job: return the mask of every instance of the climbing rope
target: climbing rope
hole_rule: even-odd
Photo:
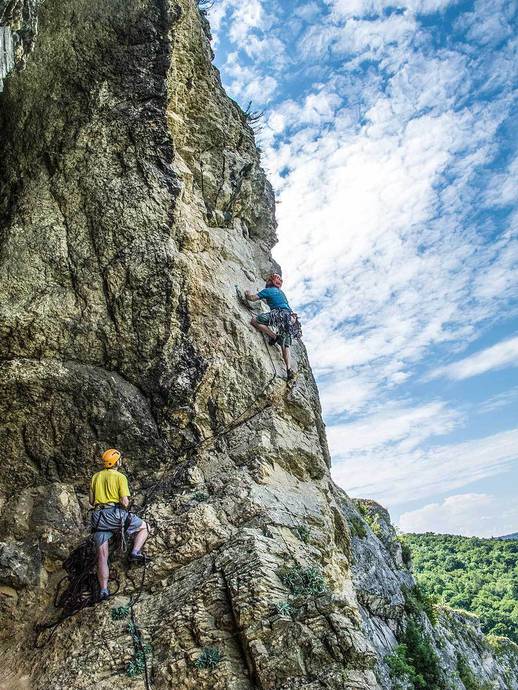
[[[62,609],[61,615],[53,621],[46,623],[39,623],[35,625],[35,645],[39,650],[48,643],[54,634],[58,626],[67,619],[77,614],[85,608],[93,606],[98,602],[99,587],[96,572],[96,557],[93,536],[91,535],[82,542],[67,558],[63,563],[63,568],[67,573],[57,583],[53,604],[55,608]],[[110,575],[109,580],[112,584],[113,595],[117,593],[121,584],[114,569],[110,567]],[[50,632],[41,642],[41,636],[44,631]]]
[[[146,569],[146,562],[144,561],[142,568],[142,575],[140,583],[137,589],[134,582],[128,571],[127,576],[133,586],[135,592],[130,598],[128,606],[129,608],[131,624],[131,633],[134,646],[138,647],[139,655],[142,660],[144,675],[145,686],[146,690],[151,690],[151,685],[149,676],[148,665],[146,650],[146,646],[143,640],[141,631],[138,625],[134,609],[140,598],[145,587]]]

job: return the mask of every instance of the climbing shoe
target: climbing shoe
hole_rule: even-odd
[[[107,600],[110,596],[110,594],[108,590],[101,590],[99,594],[99,601],[101,602]]]
[[[278,340],[278,336],[274,336],[276,337],[269,337],[268,340],[268,344],[271,346],[273,346],[277,344],[279,339]]]
[[[135,554],[131,553],[129,557],[129,559],[130,563],[135,564],[147,564],[151,562],[151,558],[148,556],[144,554],[140,553]]]
[[[296,374],[295,373],[292,369],[288,369],[287,371],[287,375],[286,380],[288,381],[292,381],[296,378]]]

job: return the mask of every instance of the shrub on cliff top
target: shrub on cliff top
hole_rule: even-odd
[[[395,688],[407,688],[410,682],[412,690],[447,690],[447,685],[440,668],[439,661],[432,646],[426,635],[421,629],[416,619],[410,618],[401,642],[392,653],[385,658]]]

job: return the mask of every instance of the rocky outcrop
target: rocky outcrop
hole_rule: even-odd
[[[330,482],[328,451],[316,388],[303,345],[293,347],[299,379],[287,386],[279,353],[267,346],[249,325],[250,313],[235,291],[260,284],[275,265],[269,252],[275,241],[274,202],[245,113],[224,94],[212,58],[206,21],[193,0],[123,0],[47,0],[39,6],[24,67],[9,74],[1,99],[0,134],[3,156],[0,203],[0,433],[5,460],[0,469],[2,542],[0,546],[0,610],[6,687],[101,689],[152,686],[156,688],[368,689],[393,687],[386,659],[403,633],[409,615],[404,592],[415,586],[383,509],[369,503],[362,511]],[[116,553],[113,563],[121,584],[117,597],[65,619],[41,649],[34,648],[34,622],[53,618],[53,593],[62,575],[61,561],[87,533],[87,486],[101,450],[120,446],[137,503],[143,504],[156,532],[148,547],[155,561],[138,574]],[[419,612],[423,628],[430,639],[442,634]],[[135,620],[143,636],[144,649],[135,647]],[[135,619],[123,616],[130,595]],[[149,677],[143,676],[142,653]]]
[[[0,93],[3,89],[3,80],[15,67],[21,69],[25,66],[27,57],[32,50],[37,32],[38,20],[38,8],[40,0],[0,0]]]
[[[410,562],[384,508],[370,500],[354,500],[353,504],[343,495],[342,507],[351,527],[352,537],[352,575],[365,633],[375,649],[377,661],[375,669],[378,681],[383,688],[414,688],[408,676],[401,672],[402,665],[393,663],[400,673],[391,672],[391,662],[397,662],[399,658],[414,658],[417,672],[430,671],[426,687],[450,690],[518,690],[518,646],[506,638],[487,637],[481,632],[479,620],[472,614],[434,605],[425,598],[417,586],[409,568]],[[435,661],[439,682],[434,682],[429,678],[434,674],[416,652],[416,637],[408,639],[409,626],[417,631],[417,641]],[[398,647],[401,642],[407,646],[406,655]]]

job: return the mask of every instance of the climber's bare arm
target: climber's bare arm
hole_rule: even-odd
[[[94,501],[95,501],[93,493],[91,487],[89,490],[89,502],[91,506],[94,506]]]
[[[129,504],[129,500],[127,496],[121,496],[119,500],[120,504],[125,508],[128,508]]]
[[[260,298],[257,294],[253,293],[252,292],[247,290],[246,292],[245,290],[245,296],[247,300],[252,301],[256,301],[260,300]]]

